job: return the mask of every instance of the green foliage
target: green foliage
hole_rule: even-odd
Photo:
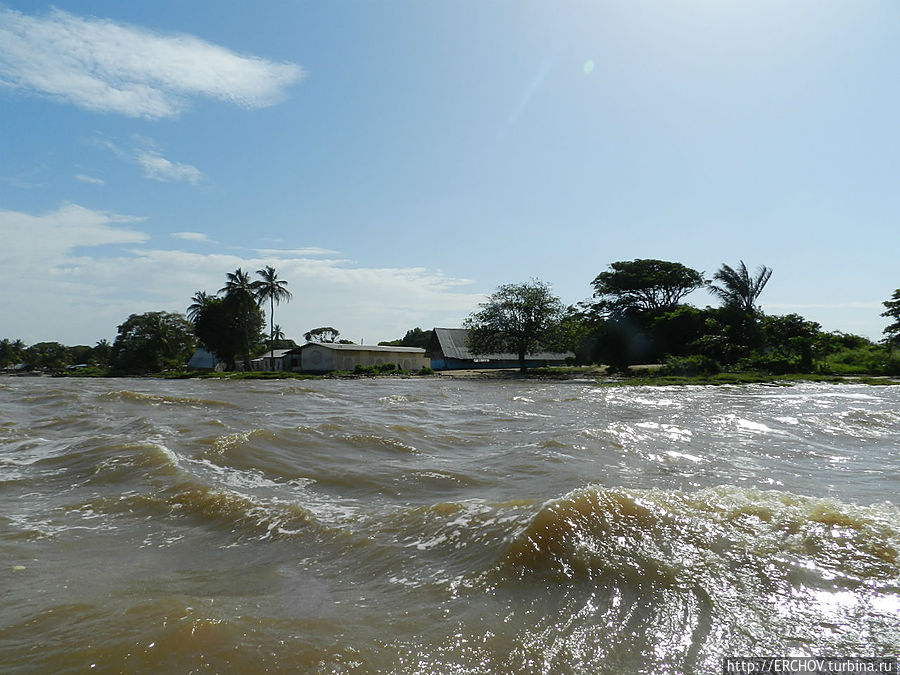
[[[384,364],[376,364],[365,366],[357,363],[352,373],[359,375],[365,375],[394,374],[405,372],[394,363],[386,363]]]
[[[659,315],[654,318],[651,325],[651,334],[653,341],[656,354],[684,355],[688,353],[694,343],[706,334],[708,316],[704,311],[685,305],[681,305],[674,309]]]
[[[709,290],[722,299],[724,306],[736,309],[747,314],[752,314],[757,312],[755,304],[759,296],[772,275],[772,270],[764,265],[758,268],[755,276],[751,278],[744,262],[740,261],[740,267],[736,270],[725,264],[715,273],[714,278],[719,284],[710,284]]]
[[[257,270],[257,275],[261,278],[251,284],[253,296],[261,306],[267,299],[270,305],[269,316],[270,323],[269,346],[270,353],[276,349],[276,328],[280,331],[280,327],[274,326],[274,305],[292,300],[292,295],[286,288],[287,284],[285,280],[279,279],[276,270],[272,267],[267,265],[262,270]],[[282,332],[280,339],[285,338]]]
[[[619,261],[610,264],[611,270],[600,274],[593,280],[594,297],[599,299],[600,310],[612,314],[630,314],[658,310],[670,310],[676,307],[683,297],[692,291],[704,286],[706,282],[701,273],[679,263],[652,259],[637,259],[630,261]]]
[[[900,346],[900,288],[894,291],[891,299],[882,303],[887,310],[880,315],[893,320],[893,323],[886,327],[883,332],[886,336],[885,340],[890,344]]]
[[[312,329],[304,334],[304,339],[309,342],[336,343],[341,333],[338,330],[329,326]]]
[[[702,375],[717,375],[721,370],[721,365],[713,359],[699,354],[688,356],[674,356],[667,359],[665,365],[656,372],[661,375],[689,376]]]
[[[795,314],[780,316],[763,316],[761,326],[765,347],[762,354],[754,360],[759,367],[774,373],[789,372],[798,372],[807,373],[812,372],[814,350],[821,334],[821,327],[818,323],[805,320],[802,316]]]
[[[559,341],[559,331],[564,312],[564,305],[551,291],[550,285],[535,279],[529,283],[502,285],[480,306],[481,310],[469,316],[464,324],[468,331],[468,346],[473,355],[508,352],[517,354],[521,371],[525,372],[525,355],[556,346]]]
[[[428,349],[434,334],[432,330],[425,331],[418,327],[408,330],[403,338],[389,341],[382,341],[377,344],[384,346],[395,346],[414,347]]]
[[[107,369],[94,365],[90,365],[85,367],[77,367],[69,366],[65,371],[65,376],[70,377],[83,377],[88,378],[105,377],[109,375]]]
[[[69,348],[57,342],[42,342],[31,345],[24,352],[25,363],[35,368],[50,370],[59,370],[67,366],[72,364]]]
[[[23,362],[25,355],[26,344],[20,339],[12,340],[5,338],[0,343],[0,368],[11,367]]]
[[[168,368],[181,367],[188,361],[194,350],[195,342],[191,324],[180,314],[165,312],[152,312],[138,315],[131,314],[126,321],[118,327],[118,333],[111,352],[111,366],[114,372],[122,374],[143,374],[162,371]]]
[[[240,358],[244,359],[245,369],[249,367],[249,357],[255,346],[261,343],[264,318],[251,293],[235,282],[234,287],[222,298],[210,298],[203,309],[198,312],[194,324],[194,332],[207,350],[216,354],[219,359],[226,362],[228,370],[234,370],[236,361]]]
[[[821,367],[824,372],[840,374],[865,374],[896,375],[900,374],[900,354],[893,354],[889,346],[869,344],[835,350],[825,356]]]
[[[425,330],[418,327],[409,330],[401,341],[400,346],[428,349],[434,336],[434,330]]]

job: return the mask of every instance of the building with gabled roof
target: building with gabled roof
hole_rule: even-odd
[[[437,328],[433,328],[433,338],[425,354],[431,359],[431,367],[436,370],[498,368],[519,368],[518,355],[513,353],[500,353],[480,355],[473,355],[467,345],[468,330],[463,328]],[[527,354],[525,363],[526,367],[558,366],[565,365],[567,358],[574,358],[574,352],[551,352],[547,351]]]

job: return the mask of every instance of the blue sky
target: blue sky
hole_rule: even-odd
[[[590,297],[590,281],[613,261],[647,257],[678,261],[712,275],[721,264],[769,265],[775,271],[760,301],[767,314],[797,312],[829,329],[881,338],[883,303],[900,284],[898,269],[900,6],[894,2],[674,0],[670,2],[389,1],[371,2],[56,1],[0,3],[0,337],[91,344],[114,333],[129,314],[155,310],[184,311],[196,290],[217,291],[229,271],[274,265],[295,296],[274,319],[298,342],[308,329],[331,324],[349,339],[369,343],[400,337],[411,327],[456,326],[498,285],[541,278],[568,304]],[[697,306],[715,303],[704,291],[687,297]]]

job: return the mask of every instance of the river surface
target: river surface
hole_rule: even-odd
[[[518,673],[718,673],[726,655],[896,655],[900,649],[900,387],[828,385],[656,388],[608,388],[589,382],[468,381],[446,378],[297,381],[96,380],[0,378],[0,671],[7,673],[261,673],[265,672]]]

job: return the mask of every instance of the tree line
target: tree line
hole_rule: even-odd
[[[550,285],[540,280],[500,286],[463,324],[469,331],[469,347],[474,354],[515,352],[523,369],[526,355],[542,351],[570,351],[575,364],[604,364],[623,373],[636,363],[663,363],[670,374],[705,374],[726,370],[759,370],[772,373],[809,372],[900,374],[900,288],[884,304],[883,316],[891,320],[880,343],[842,332],[823,332],[820,325],[797,314],[765,315],[758,302],[773,272],[763,264],[751,273],[742,260],[735,268],[724,263],[711,279],[681,263],[651,259],[613,262],[590,283],[594,293],[589,299],[568,307],[552,293]],[[233,371],[239,364],[246,369],[252,357],[296,346],[274,322],[275,306],[293,299],[285,282],[271,265],[256,271],[256,279],[240,268],[226,274],[224,286],[215,292],[197,291],[185,313],[151,312],[130,315],[117,329],[116,341],[70,347],[52,341],[27,346],[20,340],[0,339],[0,369],[22,364],[45,370],[57,371],[77,365],[117,374],[140,374],[183,368],[199,345],[213,353]],[[434,332],[416,327],[402,338],[378,344],[427,348]],[[684,303],[685,296],[704,287],[720,300],[719,306],[700,308]],[[304,333],[306,341],[343,342],[337,329],[327,325]],[[264,308],[267,304],[269,324],[266,336]]]
[[[469,347],[474,354],[509,352],[517,354],[523,371],[526,354],[542,351],[572,351],[574,364],[604,364],[614,371],[627,372],[630,365],[641,363],[665,363],[665,374],[712,374],[724,370],[751,370],[779,374],[791,372],[860,372],[880,374],[900,374],[900,359],[895,351],[900,344],[900,289],[896,290],[882,315],[893,320],[880,344],[861,336],[837,332],[823,332],[820,325],[797,314],[766,315],[757,303],[774,271],[764,265],[751,272],[742,260],[735,268],[724,263],[711,279],[681,263],[652,259],[613,262],[591,282],[593,293],[589,299],[568,308],[552,293],[549,284],[539,280],[501,286],[464,322],[469,331]],[[700,308],[682,302],[688,294],[704,287],[720,300],[720,306]]]

